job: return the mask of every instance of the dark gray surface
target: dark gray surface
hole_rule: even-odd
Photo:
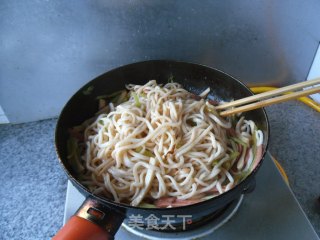
[[[47,120],[44,121],[18,125],[0,125],[0,166],[1,170],[0,179],[1,184],[0,193],[0,239],[28,239],[32,240],[41,239],[49,239],[49,237],[54,235],[61,225],[62,221],[67,180],[63,172],[58,163],[54,147],[54,131],[56,120]]]
[[[320,201],[316,201],[320,196],[320,120],[320,113],[312,110],[302,103],[297,101],[292,101],[267,108],[267,111],[271,125],[271,135],[270,152],[282,165],[286,171],[289,178],[292,189],[307,215],[314,226],[319,236],[320,233]]]
[[[0,178],[2,185],[0,189],[0,239],[49,239],[62,225],[67,180],[57,161],[54,148],[54,131],[56,119],[16,125],[0,125],[0,164],[2,171]],[[320,180],[320,144],[319,140],[320,132],[320,114],[298,102],[293,101],[267,108],[271,126],[271,135],[270,152],[281,162],[288,174],[293,191],[318,234],[320,234],[320,214],[319,209],[316,205],[316,199],[320,194],[319,184]]]
[[[56,117],[69,96],[90,79],[114,67],[133,62],[150,59],[174,59],[201,63],[223,70],[247,83],[272,84],[282,84],[305,80],[307,75],[320,39],[320,2],[316,0],[289,0],[279,1],[271,0],[213,1],[209,0],[201,1],[121,0],[82,0],[54,1],[34,0],[22,1],[2,0],[0,4],[0,63],[0,103],[11,122],[21,122]]]

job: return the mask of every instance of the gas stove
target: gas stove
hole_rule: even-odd
[[[292,192],[290,188],[286,183],[275,165],[269,153],[267,153],[263,164],[256,177],[256,187],[253,192],[242,196],[238,199],[234,200],[222,214],[205,224],[196,229],[178,232],[161,232],[149,230],[133,228],[125,221],[115,236],[115,240],[123,240],[128,239],[132,240],[145,239],[206,239],[210,240],[219,239],[223,240],[240,239],[297,239],[320,240]],[[64,223],[75,213],[84,200],[84,196],[68,181],[64,218]]]

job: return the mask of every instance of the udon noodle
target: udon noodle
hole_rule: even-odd
[[[152,80],[142,86],[130,84],[126,86],[127,90],[119,93],[116,101],[108,103],[102,101],[102,110],[90,124],[86,123],[77,128],[73,129],[73,136],[77,136],[75,142],[80,148],[71,152],[68,158],[78,160],[78,169],[81,173],[81,181],[93,193],[107,197],[115,201],[137,206],[173,207],[186,205],[212,198],[229,190],[245,178],[256,166],[261,158],[262,152],[263,134],[251,120],[247,120],[242,117],[234,117],[224,118],[220,117],[214,106],[205,98],[211,89],[206,89],[199,97],[187,91],[179,83],[168,83],[162,86]]]

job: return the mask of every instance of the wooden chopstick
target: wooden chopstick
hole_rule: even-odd
[[[248,103],[253,102],[260,100],[277,95],[291,91],[300,89],[306,87],[318,84],[320,84],[320,78],[316,78],[316,79],[295,84],[284,87],[274,90],[262,93],[252,96],[244,98],[227,103],[217,106],[216,109],[219,110],[241,105]]]
[[[227,110],[220,112],[220,115],[224,117],[227,116],[238,113],[253,110],[259,108],[286,101],[304,96],[313,94],[319,92],[320,92],[320,86],[316,87],[302,91],[296,92],[295,92],[281,96],[276,97],[265,100],[258,102],[253,103],[235,108]]]

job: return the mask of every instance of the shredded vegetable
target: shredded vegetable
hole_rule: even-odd
[[[141,104],[139,100],[139,96],[134,92],[131,93],[134,98],[136,108],[137,107],[141,107]]]

